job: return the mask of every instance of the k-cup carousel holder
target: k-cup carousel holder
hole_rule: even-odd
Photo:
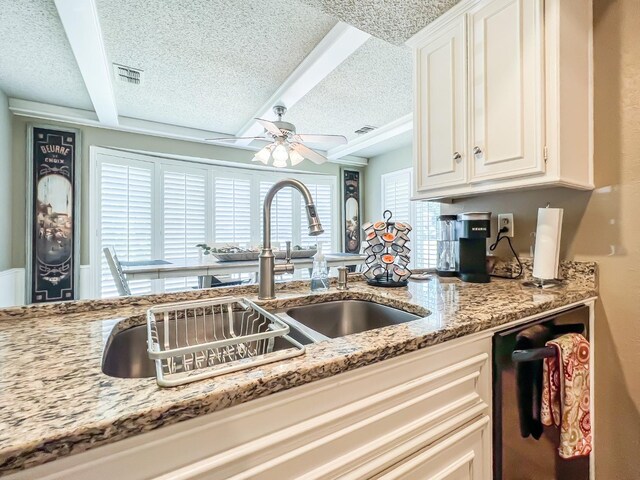
[[[367,246],[363,252],[367,255],[365,262],[367,268],[364,275],[369,285],[383,287],[406,287],[412,271],[407,267],[410,262],[409,233],[413,228],[407,223],[391,221],[393,215],[390,210],[385,210],[383,214],[384,221],[370,222],[363,225]]]

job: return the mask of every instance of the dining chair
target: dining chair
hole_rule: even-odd
[[[103,251],[119,295],[122,296],[131,296],[131,291],[128,282],[122,270],[122,266],[113,247],[104,247]]]

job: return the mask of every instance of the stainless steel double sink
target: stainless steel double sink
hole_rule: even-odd
[[[283,309],[275,311],[291,328],[290,336],[304,345],[374,329],[403,323],[418,319],[419,316],[394,308],[373,302],[360,300],[340,300]],[[140,325],[121,331],[114,331],[106,342],[103,356],[102,369],[105,374],[115,377],[126,378],[142,378],[155,376],[155,365],[147,356],[147,338],[146,325]],[[274,350],[284,349],[289,347],[286,341],[276,342]]]

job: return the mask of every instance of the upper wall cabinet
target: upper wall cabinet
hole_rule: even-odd
[[[567,186],[583,189],[593,189],[592,145],[591,4],[589,0],[464,0],[407,42],[413,48],[415,65],[414,78],[414,198],[425,199],[462,196],[492,191],[549,185]]]

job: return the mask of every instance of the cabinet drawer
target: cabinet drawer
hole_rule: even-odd
[[[484,416],[469,425],[462,428],[439,442],[424,449],[393,466],[381,474],[372,478],[383,480],[418,479],[457,480],[485,480],[491,478],[491,471],[490,420],[489,416]]]

